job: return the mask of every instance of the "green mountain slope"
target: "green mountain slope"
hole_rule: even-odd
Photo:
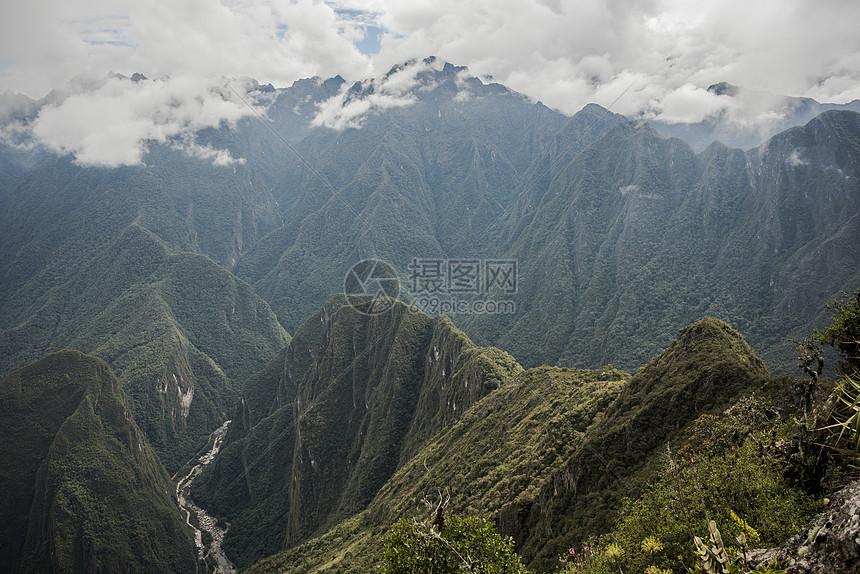
[[[441,70],[427,70],[418,74],[415,103],[365,117],[361,126],[340,131],[319,128],[309,133],[297,147],[331,188],[305,168],[288,174],[277,196],[284,211],[284,225],[267,236],[239,262],[236,272],[270,303],[284,326],[292,332],[333,294],[342,290],[345,273],[357,260],[374,256],[387,260],[404,274],[412,258],[477,257],[495,252],[494,239],[504,231],[493,224],[524,186],[531,186],[541,179],[544,164],[534,165],[537,158],[548,148],[569,159],[601,135],[619,118],[594,105],[570,119],[497,84],[483,85],[478,79],[464,75],[465,69],[446,64]],[[355,98],[364,96],[374,88],[355,84]]]
[[[622,122],[572,161],[553,179],[542,196],[534,198],[530,212],[512,215],[507,225],[515,230],[501,257],[519,261],[518,313],[505,316],[478,315],[462,317],[458,322],[480,342],[506,348],[526,364],[555,363],[577,365],[616,364],[632,369],[658,351],[658,341],[669,337],[675,325],[688,323],[708,314],[725,318],[742,330],[770,364],[786,371],[790,357],[789,338],[800,338],[823,320],[824,304],[842,290],[850,290],[859,280],[860,156],[860,113],[832,111],[771,139],[766,145],[746,153],[715,144],[698,156],[681,140],[666,140],[645,124]]]
[[[227,518],[232,523],[223,547],[241,568],[287,546],[293,546],[364,509],[383,484],[440,430],[453,422],[476,401],[521,369],[510,356],[498,350],[476,347],[446,318],[413,313],[400,302],[389,312],[374,317],[362,314],[335,298],[301,327],[288,347],[267,368],[247,381],[233,424],[216,462],[194,484],[193,497],[209,510]]]
[[[0,481],[4,494],[0,501],[0,521],[4,542],[0,551],[0,568],[5,572],[195,572],[197,567],[194,542],[173,497],[174,487],[140,429],[134,423],[126,396],[106,363],[76,351],[60,351],[9,375],[0,382]]]
[[[0,358],[7,369],[63,347],[77,348],[108,361],[129,395],[136,420],[172,473],[201,446],[208,434],[224,420],[238,396],[240,382],[267,362],[289,339],[266,304],[255,295],[250,287],[204,256],[187,253],[171,254],[162,242],[137,224],[131,224],[90,259],[79,258],[74,276],[44,292],[35,288],[18,296],[16,307],[3,309],[6,328],[0,331]]]
[[[803,126],[786,131],[745,154],[749,166],[746,172],[750,187],[739,212],[738,223],[731,232],[715,262],[715,270],[723,279],[715,282],[717,297],[706,312],[726,317],[759,348],[769,350],[763,357],[769,364],[781,364],[778,359],[790,357],[788,338],[800,339],[815,326],[827,324],[830,316],[823,306],[843,291],[852,292],[860,282],[860,174],[860,114],[846,111],[828,111]],[[781,358],[774,350],[784,350]],[[739,259],[748,263],[738,267]]]
[[[622,496],[635,496],[658,467],[667,444],[675,445],[688,425],[703,413],[721,411],[742,395],[754,392],[769,380],[768,370],[739,334],[719,320],[706,319],[681,330],[669,347],[631,378],[613,369],[590,371],[552,367],[531,368],[490,393],[453,424],[442,431],[387,481],[365,511],[296,548],[287,550],[258,563],[250,572],[365,572],[372,567],[373,557],[380,551],[379,536],[393,521],[420,513],[424,496],[436,497],[449,487],[453,512],[494,516],[501,534],[513,536],[524,560],[538,571],[551,571],[557,564],[557,557],[586,537],[606,531]]]
[[[575,365],[618,364],[630,368],[643,363],[659,350],[657,341],[667,339],[672,326],[688,323],[698,318],[688,305],[671,305],[672,300],[684,297],[687,289],[699,290],[695,267],[703,266],[701,254],[687,251],[697,246],[688,242],[672,242],[672,251],[666,251],[667,235],[677,232],[679,209],[696,179],[697,158],[684,143],[666,140],[648,127],[623,121],[564,168],[541,197],[535,197],[531,211],[523,215],[526,223],[503,258],[518,260],[517,314],[509,315],[477,315],[462,318],[463,325],[480,340],[495,340],[527,364],[556,363]],[[698,291],[689,303],[697,303]]]
[[[707,318],[681,330],[668,347],[634,375],[629,384],[587,436],[585,445],[569,461],[559,476],[566,480],[542,487],[545,505],[531,509],[525,525],[533,535],[523,543],[523,555],[531,562],[547,566],[574,543],[582,542],[590,535],[601,533],[608,529],[613,507],[617,508],[622,496],[638,494],[648,478],[662,464],[661,457],[668,445],[676,446],[684,428],[704,413],[716,413],[732,405],[740,396],[754,392],[771,380],[766,366],[738,332],[719,320]]]
[[[268,89],[272,102],[265,115],[272,128],[306,160],[305,164],[257,118],[197,134],[200,141],[247,160],[233,169],[212,166],[169,146],[151,146],[146,166],[115,169],[84,168],[41,152],[28,163],[0,150],[10,168],[0,196],[0,328],[11,329],[16,311],[80,273],[79,260],[92,258],[134,221],[174,250],[204,254],[244,279],[269,303],[287,330],[296,329],[343,285],[344,274],[359,259],[375,256],[392,263],[407,284],[412,258],[517,259],[520,268],[517,313],[509,316],[456,316],[452,319],[481,343],[511,350],[526,367],[544,363],[594,367],[610,363],[631,369],[642,365],[678,327],[708,315],[723,317],[742,330],[775,369],[788,370],[787,338],[800,337],[823,319],[823,305],[856,284],[858,194],[857,113],[829,110],[806,125],[779,134],[747,153],[714,143],[697,155],[681,140],[664,138],[645,123],[627,120],[593,104],[569,118],[496,84],[485,84],[463,69],[431,59],[393,68],[387,77],[409,77],[412,86],[401,94],[410,104],[373,108],[343,130],[313,124],[334,101],[370,103],[372,94],[383,93],[385,79],[346,85],[342,78],[302,80],[283,90]]]

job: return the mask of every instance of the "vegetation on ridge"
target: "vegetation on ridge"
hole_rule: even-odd
[[[344,80],[308,80],[274,93],[268,119],[314,169],[289,154],[263,123],[245,120],[195,136],[244,160],[228,170],[153,143],[144,165],[102,170],[41,151],[0,178],[0,377],[4,378],[0,438],[6,448],[0,478],[11,494],[1,510],[9,540],[0,568],[18,559],[44,566],[46,541],[57,531],[86,542],[87,569],[187,570],[188,534],[177,533],[175,555],[159,546],[176,528],[162,465],[173,472],[226,417],[234,420],[223,453],[196,485],[195,496],[233,524],[224,546],[244,567],[274,552],[255,569],[357,571],[381,555],[379,540],[399,520],[412,518],[423,496],[451,487],[453,515],[493,522],[533,569],[557,568],[557,555],[609,531],[615,565],[646,566],[624,525],[655,516],[660,487],[683,493],[697,517],[685,527],[706,538],[705,515],[715,515],[728,541],[737,533],[771,540],[801,517],[769,501],[781,487],[804,513],[828,485],[824,425],[846,432],[830,446],[858,449],[858,292],[835,304],[836,320],[819,338],[843,354],[837,417],[825,419],[818,396],[829,390],[811,353],[812,382],[774,378],[739,335],[721,321],[706,319],[682,329],[675,341],[632,377],[610,367],[583,371],[570,365],[639,367],[681,326],[714,314],[740,329],[777,371],[787,371],[787,337],[800,337],[825,315],[820,303],[859,282],[860,114],[829,111],[746,152],[715,144],[701,153],[592,104],[570,118],[448,65],[427,67],[412,105],[369,115],[362,128],[339,131],[308,125],[318,102],[339,92]],[[347,267],[372,253],[404,269],[412,257],[482,257],[518,260],[517,314],[454,316],[479,344],[498,344],[528,366],[560,363],[525,370],[506,351],[474,345],[448,318],[408,314],[401,305],[384,318],[357,314],[338,300],[304,323],[291,345],[274,312],[293,329],[340,287]],[[689,425],[697,420],[753,437],[716,451],[690,443]],[[751,391],[761,396],[747,426],[701,416],[720,413]],[[803,414],[792,428],[770,390],[791,385],[803,391]],[[77,368],[74,351],[49,354],[71,346],[106,361],[116,380],[97,369]],[[651,559],[680,540],[679,524],[670,524],[644,555]],[[16,403],[21,371],[47,389]],[[752,500],[776,518],[767,527],[739,506]],[[759,490],[738,495],[743,486],[725,469],[748,470]],[[719,490],[737,519],[720,504],[695,499],[701,490]],[[45,361],[91,385],[32,370]],[[134,553],[144,529],[154,529],[156,545]],[[7,165],[9,147],[0,146],[0,165]],[[78,551],[61,539],[62,557]],[[150,509],[140,497],[158,490]]]
[[[289,340],[269,308],[248,286],[204,256],[189,253],[173,254],[157,237],[137,224],[131,224],[91,259],[79,260],[80,273],[50,290],[32,305],[5,311],[7,316],[14,311],[13,327],[0,331],[4,343],[0,348],[0,369],[37,359],[45,353],[66,347],[94,354],[109,363],[129,396],[135,419],[171,473],[204,444],[209,432],[223,422],[238,396],[239,384],[261,366]]]
[[[366,510],[302,544],[260,561],[249,572],[367,572],[381,552],[379,539],[397,520],[413,519],[425,496],[451,489],[450,512],[463,517],[491,517],[501,536],[511,536],[526,565],[541,572],[556,567],[558,556],[595,533],[607,531],[624,494],[636,495],[661,468],[660,457],[668,441],[677,449],[683,439],[684,428],[704,413],[717,413],[771,380],[764,366],[736,331],[716,319],[707,319],[683,329],[667,349],[633,377],[611,368],[590,371],[552,367],[533,368],[512,378],[471,407],[459,420],[440,432],[386,482]]]
[[[5,494],[0,499],[0,531],[4,540],[0,553],[0,568],[5,572],[34,572],[57,571],[72,573],[153,572],[195,572],[197,565],[194,543],[174,500],[174,488],[158,459],[132,417],[127,398],[105,361],[74,351],[60,351],[10,374],[0,382],[0,434],[4,443],[0,453],[0,486]]]
[[[301,327],[287,349],[263,371],[250,379],[218,460],[200,476],[193,489],[195,500],[232,523],[223,547],[241,568],[286,547],[296,545],[363,510],[391,475],[443,429],[456,421],[469,406],[521,370],[510,356],[498,350],[478,348],[445,317],[432,318],[397,302],[391,310],[377,317],[361,313],[339,295]]]

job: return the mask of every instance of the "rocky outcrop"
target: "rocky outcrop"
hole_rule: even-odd
[[[776,560],[781,567],[795,574],[809,574],[825,572],[829,574],[855,574],[860,571],[860,480],[838,491],[832,498],[827,510],[815,516],[807,526],[780,548],[753,551],[753,564],[759,566],[771,563]]]

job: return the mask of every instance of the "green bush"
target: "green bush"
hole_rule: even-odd
[[[769,547],[778,545],[797,532],[818,509],[816,501],[784,477],[786,462],[781,453],[792,430],[779,421],[759,399],[749,398],[741,401],[719,417],[705,415],[696,421],[688,445],[674,453],[667,450],[666,465],[656,481],[636,500],[626,500],[617,523],[611,532],[592,543],[588,551],[564,557],[567,572],[576,573],[642,572],[648,569],[672,572],[686,572],[700,562],[693,540],[708,533],[711,520],[718,525],[730,553],[741,551],[737,539],[740,535],[752,547]]]
[[[833,415],[837,422],[827,428],[836,429],[838,434],[830,441],[839,451],[852,454],[855,458],[860,458],[860,288],[852,294],[843,293],[843,297],[828,305],[833,315],[831,324],[824,330],[816,333],[820,342],[833,346],[840,353],[839,370],[840,378],[834,392],[835,406]],[[840,448],[847,442],[848,448]]]
[[[459,517],[455,515],[444,516],[441,508],[431,520],[423,521],[404,519],[394,525],[386,536],[384,553],[378,570],[379,574],[457,574],[464,572],[479,574],[528,574],[515,552],[513,541],[496,533],[492,522],[478,517]]]

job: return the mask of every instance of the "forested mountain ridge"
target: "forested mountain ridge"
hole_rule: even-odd
[[[39,382],[43,365],[87,363],[123,415],[119,434],[146,437],[142,485],[164,485],[162,479],[195,458],[211,430],[233,419],[221,453],[193,485],[195,498],[232,524],[223,546],[242,568],[365,571],[375,536],[413,511],[423,495],[451,487],[453,511],[491,516],[531,566],[547,570],[570,544],[607,529],[624,493],[637,493],[651,476],[659,449],[673,443],[699,414],[716,411],[772,380],[767,371],[788,372],[792,343],[826,322],[825,304],[860,284],[860,113],[829,110],[746,151],[714,143],[698,154],[688,144],[592,103],[571,118],[447,63],[430,59],[395,67],[385,78],[348,84],[341,78],[302,80],[285,89],[251,85],[255,114],[196,133],[196,143],[227,151],[237,161],[221,166],[182,150],[181,142],[148,145],[141,166],[89,167],[74,158],[1,141],[0,156],[0,376],[24,372]],[[353,263],[372,256],[386,260],[399,273],[402,301],[415,301],[409,266],[415,259],[516,261],[515,313],[427,316],[398,301],[388,313],[376,315],[359,300],[337,296]],[[57,407],[96,452],[106,440],[99,407],[84,399]],[[74,449],[53,460],[40,444],[15,443],[15,450],[73,477],[76,466],[98,474]],[[165,570],[186,571],[186,532],[180,523],[180,543]],[[47,533],[17,545],[41,562]],[[45,520],[54,491],[46,487],[34,495]],[[19,440],[12,415],[0,436]],[[26,512],[21,502],[11,515],[19,528]],[[30,485],[11,471],[2,484]],[[45,377],[45,393],[67,383]],[[764,361],[727,325],[745,334]],[[116,561],[126,561],[123,543],[117,541]],[[24,123],[39,110],[25,106]],[[11,400],[0,415],[18,412]],[[37,433],[46,445],[54,430]],[[170,501],[158,495],[158,513]]]
[[[497,84],[485,85],[465,74],[465,69],[433,62],[416,74],[415,100],[407,106],[383,109],[362,117],[360,127],[337,130],[324,127],[313,130],[297,147],[321,178],[302,165],[288,175],[276,197],[285,211],[283,226],[262,240],[238,265],[235,273],[250,283],[272,306],[287,330],[295,329],[333,293],[342,289],[344,275],[355,261],[376,255],[403,270],[413,257],[474,257],[495,254],[494,242],[500,230],[490,227],[515,197],[523,180],[542,176],[535,159],[547,148],[569,157],[596,139],[616,120],[616,116],[592,105],[570,119]],[[374,88],[355,84],[346,93],[357,99]]]
[[[324,300],[323,294],[339,290],[347,267],[360,258],[375,256],[394,264],[406,286],[412,258],[489,257],[519,261],[518,312],[512,315],[453,316],[478,342],[512,350],[524,364],[558,363],[592,367],[610,363],[633,369],[659,350],[656,341],[671,335],[677,327],[710,314],[725,318],[743,330],[771,365],[781,371],[788,370],[788,338],[801,336],[824,318],[823,304],[856,283],[856,225],[858,182],[853,174],[858,136],[854,111],[830,111],[747,152],[715,144],[697,155],[681,140],[664,138],[643,122],[626,120],[598,106],[589,106],[562,124],[537,103],[532,111],[512,94],[498,89],[462,87],[463,71],[449,66],[426,76],[413,104],[369,113],[358,127],[309,133],[307,141],[320,156],[316,169],[336,189],[336,196],[307,171],[292,217],[240,261],[236,272],[255,286],[287,325],[294,326]],[[805,227],[803,235],[768,238],[776,208],[782,229]],[[527,132],[515,120],[524,112],[543,119]],[[808,254],[824,246],[834,261],[824,273],[821,259]],[[533,158],[525,163],[525,148],[512,146],[506,138],[526,142]],[[838,209],[829,215],[820,210],[823,200]],[[839,156],[842,168],[826,158]]]
[[[427,440],[410,456],[400,458],[394,473],[378,485],[368,505],[356,505],[351,512],[330,515],[326,525],[303,538],[292,537],[287,517],[306,495],[330,481],[322,466],[317,473],[303,473],[301,493],[295,489],[276,506],[262,498],[254,502],[235,451],[220,462],[200,485],[199,497],[232,518],[239,508],[252,508],[254,524],[241,518],[242,531],[262,532],[285,551],[260,562],[251,572],[315,572],[333,568],[342,572],[366,572],[380,552],[379,534],[400,518],[415,516],[423,498],[449,488],[452,498],[451,511],[492,517],[501,533],[513,537],[524,561],[539,571],[549,571],[569,546],[607,530],[623,496],[636,496],[661,464],[661,454],[668,444],[676,447],[687,426],[702,414],[719,412],[742,396],[758,391],[771,380],[766,367],[738,333],[723,322],[709,318],[681,330],[668,347],[633,377],[613,369],[587,371],[546,366],[524,371],[507,367],[487,394]],[[282,437],[273,427],[290,409],[284,404],[272,417],[259,421],[242,448],[256,447],[241,460],[258,461],[253,452],[263,449],[265,468],[282,468],[284,457],[307,467],[320,459],[309,450],[298,458],[291,449],[264,448],[268,436]],[[316,405],[315,427],[328,428],[351,418],[350,408],[362,414],[366,406],[342,404],[338,409]],[[270,473],[268,479],[252,478],[250,484],[296,485],[295,467]],[[290,379],[290,368],[280,367],[271,371],[285,381]],[[239,546],[237,532],[232,550],[241,558],[249,542]],[[316,317],[299,331],[318,328]],[[335,394],[320,402],[343,403]],[[348,306],[333,318],[344,322]],[[259,468],[248,475],[266,475],[267,471]],[[229,482],[228,489],[212,485]],[[276,404],[283,404],[280,392]]]
[[[240,382],[258,369],[289,339],[268,307],[248,286],[204,256],[188,253],[170,253],[163,243],[135,222],[131,224],[100,249],[78,259],[67,276],[58,277],[50,289],[44,290],[45,273],[26,283],[15,299],[15,305],[4,306],[2,316],[7,327],[0,332],[2,365],[7,369],[63,347],[76,348],[108,360],[129,395],[136,419],[168,468],[174,471],[201,446],[208,433],[224,420],[238,396]]]
[[[477,341],[497,344],[529,363],[638,365],[656,352],[653,334],[711,315],[726,319],[745,333],[771,365],[783,370],[791,353],[786,343],[825,321],[824,306],[830,294],[851,290],[860,280],[857,257],[860,234],[860,114],[831,110],[802,127],[792,129],[745,153],[715,143],[697,157],[684,142],[664,139],[648,126],[623,121],[566,167],[531,208],[531,213],[516,222],[523,229],[513,236],[503,256],[520,261],[519,311],[514,315],[465,317],[461,322]]]
[[[14,372],[0,381],[0,435],[4,438],[0,457],[0,482],[4,489],[0,519],[4,542],[0,554],[0,567],[7,572],[150,572],[154,571],[195,572],[197,567],[193,539],[175,505],[174,487],[152,448],[132,417],[125,393],[105,362],[76,351],[60,351]]]
[[[0,329],[15,327],[12,317],[27,301],[77,273],[78,260],[99,250],[133,221],[175,250],[204,254],[250,283],[272,308],[287,331],[295,329],[342,287],[346,271],[359,259],[376,256],[394,265],[406,287],[414,258],[515,259],[519,264],[518,312],[507,316],[452,316],[477,342],[509,349],[526,365],[554,363],[594,367],[609,363],[631,368],[642,365],[677,328],[707,315],[723,317],[742,330],[775,369],[788,368],[787,338],[798,338],[823,319],[823,305],[856,281],[856,168],[857,122],[854,112],[830,111],[747,152],[713,144],[698,155],[681,140],[664,138],[642,121],[632,121],[592,104],[570,118],[496,84],[485,84],[457,66],[431,59],[396,67],[384,78],[347,85],[342,78],[300,80],[285,90],[257,86],[251,94],[265,94],[267,126],[255,117],[199,133],[199,143],[226,150],[244,162],[217,167],[165,145],[150,145],[145,166],[110,169],[83,167],[41,151],[30,164],[15,163],[22,152],[7,145],[1,155],[17,166],[0,193],[5,232],[0,240]],[[804,233],[785,235],[781,230],[804,227]],[[362,115],[348,115],[356,106],[368,108]]]
[[[370,316],[345,303],[342,296],[332,300],[300,328],[286,350],[247,382],[219,459],[196,481],[193,495],[209,509],[226,517],[232,525],[224,546],[240,567],[246,567],[285,546],[294,546],[364,509],[388,478],[446,426],[457,420],[468,407],[521,369],[511,357],[497,349],[477,347],[446,318],[414,313],[401,302],[382,315]]]

